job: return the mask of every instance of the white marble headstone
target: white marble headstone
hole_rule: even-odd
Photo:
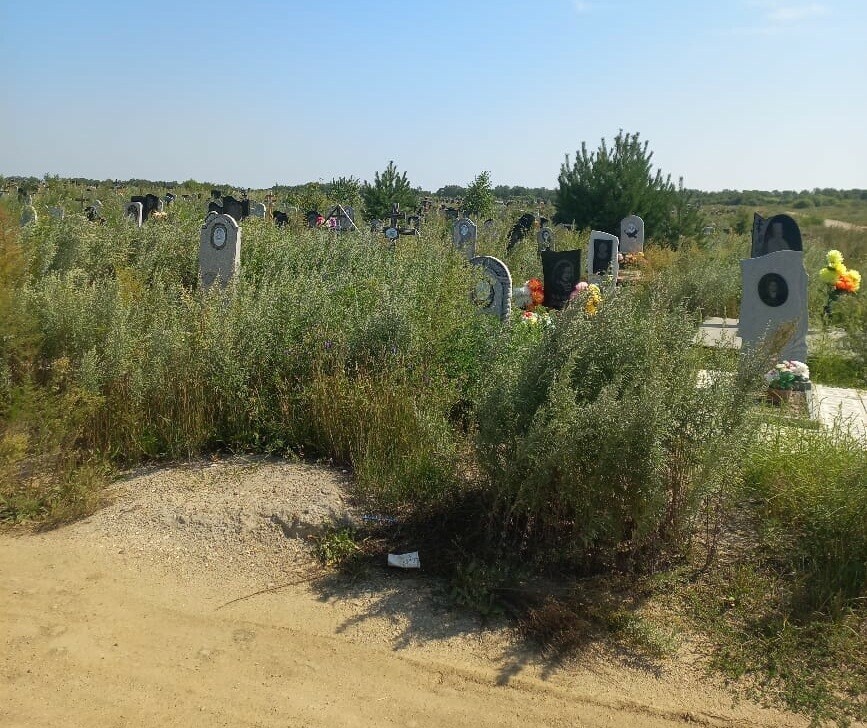
[[[475,252],[477,236],[477,226],[468,217],[463,217],[453,222],[453,241],[456,248],[464,254],[469,259],[475,259]]]
[[[784,250],[741,261],[743,287],[739,323],[739,334],[745,348],[754,348],[762,344],[765,339],[771,337],[785,324],[794,324],[794,332],[778,353],[782,360],[807,361],[807,347],[806,340],[808,325],[807,294],[808,278],[804,265],[803,252]]]
[[[500,260],[491,256],[477,256],[470,259],[471,264],[479,266],[483,269],[483,276],[471,293],[471,298],[481,312],[498,316],[503,320],[507,320],[511,312],[512,280],[508,267]]]
[[[587,259],[587,268],[588,282],[600,284],[605,277],[610,275],[616,281],[619,270],[618,259],[619,240],[617,236],[599,231],[591,231]]]
[[[230,216],[211,211],[207,216],[201,229],[199,258],[200,278],[202,284],[206,289],[218,281],[222,287],[226,287],[240,269],[241,231],[237,222]]]
[[[129,220],[131,220],[138,228],[142,227],[143,221],[143,206],[141,202],[130,202],[125,205],[124,212],[124,217]]]
[[[644,221],[639,216],[631,215],[621,220],[620,231],[620,252],[625,253],[630,253],[643,252],[644,248]]]

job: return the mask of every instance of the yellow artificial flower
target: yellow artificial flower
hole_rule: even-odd
[[[838,250],[830,250],[827,255],[827,262],[829,267],[835,268],[839,265],[843,265],[843,258],[842,253]]]
[[[827,285],[835,285],[840,275],[834,268],[828,267],[823,267],[819,273],[820,280]]]

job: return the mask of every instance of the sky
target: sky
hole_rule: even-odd
[[[194,180],[256,188],[353,176],[369,181],[392,160],[414,185],[433,191],[448,184],[467,184],[482,171],[490,171],[493,184],[555,188],[562,163],[586,142],[591,151],[623,130],[648,141],[655,167],[697,190],[867,188],[867,3],[862,0],[473,0],[191,1],[155,2],[0,0],[0,175],[54,175],[100,179]]]

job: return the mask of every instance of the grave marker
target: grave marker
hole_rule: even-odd
[[[792,334],[776,353],[783,359],[807,362],[806,340],[808,323],[807,300],[808,277],[804,267],[802,251],[783,250],[765,254],[759,257],[741,261],[743,288],[738,329],[745,348],[756,348],[768,337],[773,337],[780,328],[787,324],[795,325]]]
[[[477,227],[473,221],[466,217],[453,221],[452,231],[453,233],[453,243],[458,250],[469,259],[475,259],[475,255],[477,235]]]
[[[479,256],[471,258],[470,263],[482,268],[482,277],[476,285],[471,294],[471,299],[482,313],[500,316],[500,320],[508,320],[511,311],[512,279],[507,266],[500,260],[491,256]]]
[[[35,223],[39,220],[35,209],[32,204],[27,204],[23,209],[21,214],[19,223],[21,228],[31,223]]]
[[[135,201],[137,202],[133,202],[127,203],[124,210],[124,215],[125,219],[132,221],[137,227],[141,228],[143,223],[143,203]]]
[[[754,218],[751,258],[755,258],[783,250],[803,251],[802,237],[797,222],[789,216],[784,214],[776,215],[766,221],[755,213]]]
[[[545,251],[554,251],[554,238],[553,233],[550,228],[544,225],[537,234],[537,239],[538,251],[540,254]]]
[[[610,275],[616,280],[619,268],[617,258],[619,239],[614,235],[599,231],[591,231],[588,252],[588,266],[587,270],[589,282],[600,283],[605,276]]]
[[[65,211],[63,207],[57,206],[53,206],[48,208],[49,213],[52,218],[56,220],[64,220]]]
[[[267,210],[265,204],[257,202],[252,202],[249,204],[250,216],[259,218],[260,219],[265,219]]]
[[[206,218],[200,232],[199,275],[202,284],[206,289],[218,281],[224,289],[237,273],[240,267],[241,232],[238,223],[230,216],[211,211]]]
[[[557,252],[550,250],[545,250],[540,252],[543,268],[544,290],[544,306],[559,310],[565,308],[575,287],[580,279],[581,267],[580,262],[581,254],[580,250],[574,250]]]
[[[644,224],[643,219],[635,215],[626,216],[621,222],[620,227],[619,248],[621,253],[630,253],[643,252],[645,235]]]

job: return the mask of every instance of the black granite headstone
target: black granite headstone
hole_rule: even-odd
[[[561,310],[568,304],[569,298],[580,279],[581,268],[580,264],[581,254],[580,250],[558,251],[541,251],[544,285],[544,305],[549,308]]]

